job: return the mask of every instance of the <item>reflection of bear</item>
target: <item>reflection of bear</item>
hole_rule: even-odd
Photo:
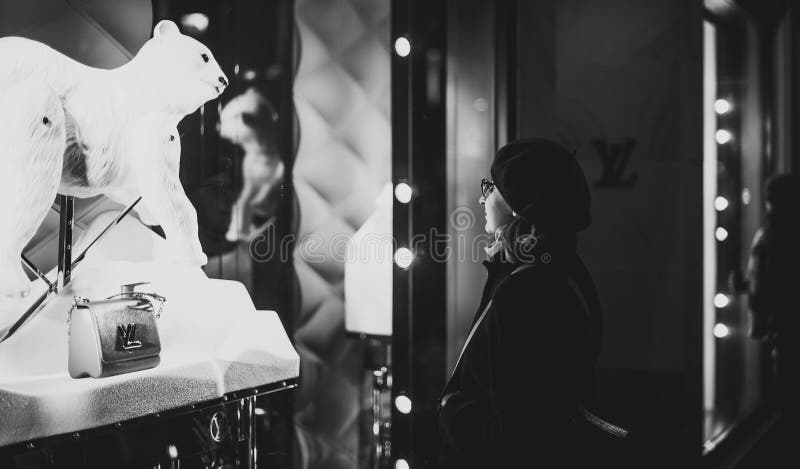
[[[20,257],[23,249],[41,223],[54,199],[62,173],[61,160],[65,146],[64,114],[61,103],[44,82],[34,79],[27,79],[4,90],[0,96],[0,150],[3,154],[3,167],[0,173],[0,282],[0,294],[17,297],[28,295],[30,283],[21,266]]]
[[[14,37],[0,38],[0,90],[6,90],[18,83],[33,79],[43,80],[61,101],[65,117],[66,147],[62,158],[50,158],[48,169],[63,166],[59,193],[86,198],[106,193],[119,202],[130,204],[138,193],[143,195],[143,206],[137,210],[145,223],[161,225],[172,244],[187,246],[178,255],[181,261],[199,266],[205,264],[207,258],[198,250],[196,214],[191,206],[186,204],[182,187],[173,180],[172,166],[178,161],[155,163],[158,157],[178,159],[173,149],[160,140],[163,136],[177,138],[175,127],[180,120],[209,100],[216,98],[228,85],[227,79],[209,51],[202,43],[180,33],[173,21],[162,21],[155,27],[153,36],[130,62],[114,70],[103,70],[85,66],[38,42]],[[7,134],[10,141],[6,147],[35,150],[37,135],[16,132]],[[9,261],[20,253],[1,252],[0,257],[0,278],[17,278],[18,260]],[[29,287],[0,285],[0,294],[26,294]],[[41,196],[46,189],[31,178],[19,181]],[[25,212],[31,220],[40,220],[48,207]],[[19,215],[10,208],[5,208],[0,214],[1,219]],[[12,152],[11,158],[38,158],[42,156],[26,153],[17,155]],[[11,199],[28,208],[30,203],[17,196]],[[22,114],[21,108],[6,107],[4,112]],[[165,177],[156,173],[168,167],[170,171]],[[8,161],[3,157],[2,165],[14,164]]]
[[[245,151],[242,166],[243,188],[232,209],[231,221],[226,237],[229,241],[246,240],[262,230],[253,226],[253,218],[257,216],[264,217],[270,191],[282,179],[284,166],[278,151],[276,122],[277,115],[270,101],[254,88],[250,88],[246,92],[235,97],[224,106],[220,114],[220,133],[222,137],[241,147]]]

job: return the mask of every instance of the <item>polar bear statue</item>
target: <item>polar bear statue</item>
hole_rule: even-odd
[[[137,211],[145,223],[161,225],[171,245],[184,247],[173,253],[176,261],[200,266],[208,261],[199,246],[196,215],[175,175],[179,148],[175,127],[182,118],[221,94],[228,85],[228,80],[208,48],[198,41],[181,33],[175,23],[165,20],[155,26],[152,38],[146,42],[130,62],[116,69],[104,70],[83,65],[39,42],[17,37],[0,38],[0,94],[28,80],[42,81],[61,103],[64,116],[64,150],[62,155],[47,159],[46,173],[62,167],[58,193],[82,198],[105,194],[122,203],[129,204],[141,193],[143,201]],[[26,296],[30,288],[19,261],[19,246],[24,246],[33,234],[22,230],[9,234],[16,239],[0,244],[0,296]],[[42,158],[47,155],[28,153],[43,145],[32,141],[41,138],[37,133],[14,132],[2,126],[7,147],[15,150],[0,154],[0,172],[24,163],[12,160]],[[30,197],[0,186],[0,199],[9,199],[14,207],[0,206],[0,220],[24,212],[31,222],[40,221],[50,206],[32,207]],[[37,200],[50,190],[30,175],[20,174],[20,184],[27,184]],[[15,115],[31,116],[33,112],[3,105],[1,121],[7,121]],[[141,177],[144,171],[154,171],[149,179]],[[158,157],[168,158],[170,162],[154,163]],[[126,194],[130,199],[120,200]]]

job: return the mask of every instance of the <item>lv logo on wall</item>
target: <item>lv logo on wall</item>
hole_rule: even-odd
[[[594,188],[632,188],[635,184],[638,177],[638,173],[634,173],[625,175],[631,156],[633,150],[638,143],[636,139],[632,138],[626,138],[623,143],[609,143],[607,139],[594,139],[591,143],[596,150],[601,160],[603,167],[603,171],[599,180],[594,181]]]

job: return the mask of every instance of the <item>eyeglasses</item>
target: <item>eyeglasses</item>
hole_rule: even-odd
[[[495,187],[495,183],[492,181],[485,178],[481,180],[481,192],[484,198],[488,197],[490,193],[491,194]]]

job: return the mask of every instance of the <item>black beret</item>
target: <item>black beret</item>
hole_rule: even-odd
[[[587,182],[582,170],[573,154],[556,142],[545,138],[530,138],[511,142],[501,148],[496,154],[491,169],[491,176],[497,189],[512,209],[520,216],[531,222],[538,231],[563,232],[578,232],[588,227],[591,221],[590,196]]]

